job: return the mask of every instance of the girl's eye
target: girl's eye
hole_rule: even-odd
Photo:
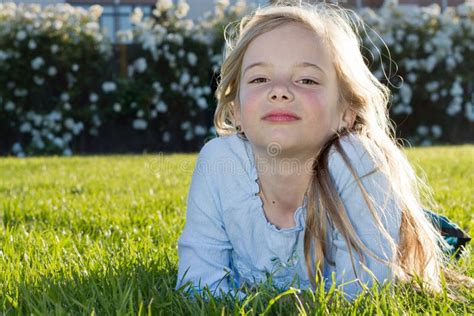
[[[306,79],[302,79],[299,81],[303,84],[308,85],[318,85],[318,82],[314,81],[315,80],[304,78]]]
[[[267,79],[262,77],[258,77],[260,78],[256,78],[250,81],[249,83],[263,83],[267,82]]]

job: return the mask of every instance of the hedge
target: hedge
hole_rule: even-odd
[[[99,27],[102,8],[96,5],[87,10],[64,4],[42,7],[35,5],[0,4],[0,154],[26,155],[140,151],[197,151],[206,140],[216,135],[211,121],[216,104],[213,96],[224,45],[223,28],[252,9],[241,0],[231,7],[225,0],[216,2],[215,10],[196,22],[187,18],[188,4],[184,1],[159,0],[151,17],[145,18],[138,8],[130,16],[134,28],[116,34],[123,44],[114,45],[105,38]],[[464,4],[441,12],[438,5],[405,9],[388,0],[382,8],[375,10],[365,8],[357,12],[367,24],[359,29],[363,40],[362,50],[374,74],[391,88],[394,96],[389,108],[391,117],[398,125],[398,134],[413,144],[460,143],[474,141],[474,60],[474,5]]]

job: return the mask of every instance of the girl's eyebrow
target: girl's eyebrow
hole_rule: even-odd
[[[324,70],[319,66],[313,63],[307,62],[299,62],[301,63],[297,63],[293,66],[296,68],[306,68],[311,67],[309,68],[314,68],[324,74],[326,74]],[[245,68],[243,74],[244,74],[249,70],[252,68],[259,66],[266,67],[270,67],[273,65],[265,62],[257,62],[249,65]]]

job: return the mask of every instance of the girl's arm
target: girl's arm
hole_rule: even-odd
[[[363,193],[359,187],[355,178],[339,153],[335,151],[329,156],[329,171],[351,222],[357,234],[366,247],[372,251],[379,258],[390,261],[394,258],[389,242],[377,225],[364,199]],[[341,144],[369,197],[380,219],[382,225],[393,240],[398,244],[401,218],[401,211],[396,202],[389,181],[386,176],[379,171],[374,171],[375,165],[361,144],[357,139],[350,137],[352,141],[342,140]],[[334,228],[329,246],[333,249],[332,253],[335,266],[332,270],[335,274],[336,286],[341,285],[345,293],[352,297],[356,296],[362,289],[362,283],[370,287],[376,283],[382,284],[386,280],[392,280],[392,271],[387,263],[381,262],[365,253],[363,259],[353,250],[354,263],[352,262],[348,245],[340,232]],[[331,282],[331,276],[327,275],[329,282]]]
[[[230,266],[230,257],[232,246],[229,240],[221,218],[219,197],[217,193],[217,184],[209,178],[216,174],[212,164],[213,153],[216,153],[212,141],[206,144],[200,152],[192,178],[187,203],[186,225],[178,243],[179,264],[178,269],[178,280],[176,289],[190,281],[194,289],[201,293],[204,287],[208,286],[214,296],[220,296],[221,290],[227,293],[231,290],[229,282],[231,273]]]

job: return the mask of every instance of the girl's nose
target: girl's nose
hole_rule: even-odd
[[[287,85],[280,83],[275,83],[272,87],[268,95],[269,101],[273,102],[278,101],[289,101],[293,100],[293,95],[291,91],[289,90]]]

